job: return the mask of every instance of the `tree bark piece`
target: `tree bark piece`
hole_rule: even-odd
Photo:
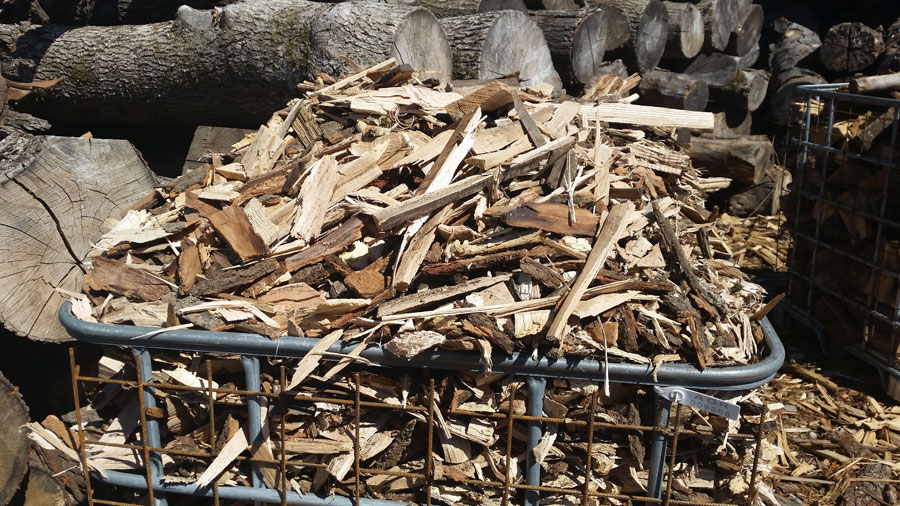
[[[22,427],[30,421],[28,408],[21,396],[17,387],[11,383],[0,372],[0,408],[4,415],[3,423],[0,427],[0,504],[8,504],[18,488],[28,469],[28,457],[31,450],[31,445],[25,431]]]
[[[668,20],[667,39],[663,58],[689,59],[693,58],[701,51],[705,39],[705,35],[702,15],[694,4],[665,1],[665,5],[668,13]]]
[[[770,140],[764,136],[750,136],[736,139],[718,139],[703,137],[693,137],[690,146],[687,150],[693,164],[705,174],[713,176],[730,177],[751,184],[757,184],[761,182],[766,174],[774,167],[775,150]]]
[[[884,49],[884,42],[881,33],[861,23],[849,22],[836,25],[828,30],[822,42],[822,46],[819,51],[819,57],[823,65],[828,69],[835,72],[848,73],[857,72],[867,68],[873,64]]]
[[[743,69],[738,72],[733,80],[726,86],[722,87],[716,86],[710,87],[710,98],[714,101],[722,104],[745,109],[752,112],[757,110],[762,104],[766,96],[769,82],[769,73],[763,70]]]
[[[701,111],[705,109],[710,95],[710,90],[704,81],[688,74],[679,74],[667,71],[657,70],[643,75],[639,88],[639,92],[643,101],[650,105],[696,111]]]
[[[750,52],[753,48],[758,46],[762,31],[764,20],[764,11],[762,5],[751,5],[747,10],[739,15],[740,22],[731,32],[725,52],[732,55],[743,56]]]
[[[520,82],[529,85],[548,83],[559,89],[561,81],[553,66],[552,57],[541,30],[526,14],[516,11],[497,11],[458,17],[442,18],[440,22],[449,41],[453,56],[453,77],[459,79],[490,79],[513,75],[517,75]]]
[[[702,13],[705,33],[704,46],[704,51],[724,51],[727,47],[731,32],[736,28],[738,21],[736,12],[736,6],[734,0],[702,0],[696,5]]]
[[[531,16],[541,29],[551,53],[555,67],[566,81],[585,84],[591,82],[599,73],[607,45],[608,20],[604,9],[569,11],[532,11]]]
[[[450,66],[449,48],[434,17],[424,9],[370,2],[355,2],[333,6],[300,0],[251,0],[208,11],[180,8],[176,20],[148,25],[76,28],[53,26],[0,26],[0,32],[14,40],[12,53],[2,59],[4,75],[22,81],[61,77],[65,80],[52,88],[37,90],[20,104],[29,110],[49,119],[71,120],[89,118],[97,122],[133,123],[166,125],[205,124],[241,126],[260,123],[296,94],[296,84],[319,70],[336,74],[350,67],[340,56],[351,57],[358,65],[367,66],[393,57],[418,69],[434,69],[441,78],[449,78]]]
[[[667,34],[668,12],[662,1],[658,0],[591,0],[590,5],[609,6],[621,10],[626,16],[629,22],[630,32],[629,39],[621,49],[621,57],[629,67],[633,68],[640,72],[648,72],[654,69],[660,61],[665,50]]]
[[[57,342],[71,339],[57,321],[56,312],[64,297],[57,292],[57,288],[77,292],[81,289],[84,265],[92,248],[91,243],[105,232],[104,219],[119,218],[128,206],[153,190],[156,181],[135,148],[128,141],[58,137],[37,137],[32,141],[39,146],[35,159],[17,171],[7,171],[0,186],[0,235],[0,249],[5,260],[0,266],[0,274],[8,283],[8,289],[0,300],[0,319],[10,331],[36,339]]]

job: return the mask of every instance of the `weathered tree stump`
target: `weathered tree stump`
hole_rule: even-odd
[[[690,59],[696,56],[703,47],[705,36],[702,15],[695,5],[688,3],[668,2],[664,2],[668,13],[668,25],[667,40],[664,53],[664,58]]]
[[[107,218],[117,219],[126,208],[153,190],[156,180],[135,148],[128,141],[61,137],[21,137],[13,140],[10,135],[1,144],[16,142],[19,146],[19,159],[8,166],[0,184],[0,251],[4,260],[0,265],[0,274],[8,286],[0,300],[0,319],[8,330],[37,340],[58,342],[70,339],[57,320],[56,312],[65,297],[56,290],[80,291],[86,262],[94,242],[107,230]]]
[[[605,9],[566,11],[557,10],[532,11],[531,16],[541,29],[551,53],[555,67],[565,80],[576,83],[588,83],[598,75],[598,70],[602,65],[606,47],[607,21]]]
[[[542,83],[549,83],[561,88],[561,80],[553,66],[552,57],[541,30],[527,14],[516,11],[507,10],[439,19],[449,41],[453,56],[453,77],[457,79],[489,79],[517,75],[520,82],[530,85]]]
[[[72,27],[0,25],[0,40],[6,39],[14,51],[2,59],[2,69],[8,78],[24,81],[63,77],[64,81],[51,88],[36,91],[19,104],[48,119],[168,125],[257,125],[297,93],[295,84],[320,71],[336,74],[353,68],[338,56],[347,56],[364,67],[393,57],[418,69],[434,69],[441,78],[449,79],[450,65],[449,48],[436,20],[425,9],[372,2],[357,2],[334,5],[296,0],[251,0],[204,12],[183,6],[174,21],[145,25]]]
[[[823,65],[828,69],[835,72],[846,73],[858,72],[871,66],[877,59],[884,49],[884,41],[880,32],[861,23],[842,23],[831,27],[827,32],[819,52],[819,57]]]

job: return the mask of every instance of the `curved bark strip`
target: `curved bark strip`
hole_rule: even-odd
[[[451,70],[449,47],[437,21],[424,9],[371,2],[357,2],[335,5],[296,0],[249,0],[206,12],[183,6],[174,21],[146,25],[72,28],[49,26],[0,26],[0,36],[14,41],[12,53],[2,59],[4,75],[23,82],[61,77],[65,80],[50,89],[36,91],[19,104],[47,119],[67,120],[89,118],[97,122],[173,125],[257,125],[298,93],[295,85],[319,71],[337,73],[348,68],[341,56],[347,56],[365,67],[393,56],[415,68],[432,70],[446,78]]]
[[[702,49],[705,37],[702,15],[695,5],[688,3],[664,2],[669,18],[667,33],[667,39],[663,58],[689,59],[696,56]]]
[[[18,173],[8,173],[0,186],[0,256],[5,259],[0,265],[0,274],[7,288],[0,297],[0,320],[8,330],[37,340],[57,342],[71,339],[59,323],[56,314],[63,297],[57,288],[79,293],[92,244],[104,233],[107,218],[118,218],[127,207],[153,190],[156,180],[135,149],[128,141],[61,137],[40,137],[33,140],[39,150],[31,163]]]
[[[310,66],[314,69],[333,75],[356,72],[342,57],[348,57],[362,67],[367,67],[392,57],[397,59],[398,63],[409,63],[413,68],[424,70],[440,80],[449,80],[452,67],[450,48],[442,29],[436,18],[428,9],[374,2],[345,2],[332,7],[321,20],[315,20],[312,25]]]
[[[630,37],[621,49],[621,56],[627,65],[642,73],[651,71],[659,64],[666,46],[668,15],[668,11],[661,0],[595,0],[589,3],[594,5],[615,7],[623,12],[629,21]]]
[[[528,85],[549,83],[557,88],[561,87],[561,80],[553,66],[551,54],[541,30],[529,16],[521,12],[507,10],[440,19],[453,53],[453,77],[457,79],[491,79],[516,75],[521,83]]]
[[[555,67],[567,81],[578,83],[588,83],[597,76],[602,65],[606,47],[607,21],[605,10],[595,10],[565,11],[532,11],[531,16],[541,29],[551,53]]]

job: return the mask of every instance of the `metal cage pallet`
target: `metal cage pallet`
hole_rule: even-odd
[[[149,328],[90,323],[75,319],[67,302],[60,307],[59,318],[66,330],[80,342],[129,348],[135,359],[136,380],[105,379],[83,375],[71,351],[70,356],[78,426],[83,427],[79,404],[79,383],[115,383],[136,389],[140,394],[140,442],[115,445],[139,452],[145,465],[142,475],[120,471],[90,472],[95,479],[110,485],[146,490],[151,504],[165,506],[167,493],[207,496],[218,504],[221,499],[317,506],[328,504],[337,505],[393,506],[410,503],[361,497],[361,475],[396,475],[424,481],[425,504],[431,504],[435,481],[431,455],[435,412],[433,377],[427,388],[427,405],[399,405],[361,400],[358,373],[350,393],[345,397],[302,395],[286,391],[284,364],[280,368],[277,391],[264,391],[260,384],[260,357],[301,358],[318,342],[317,338],[284,337],[274,340],[251,334],[180,330],[148,335]],[[523,505],[538,506],[541,493],[578,497],[583,505],[593,498],[614,499],[624,503],[665,504],[713,504],[672,499],[673,468],[679,437],[699,435],[681,427],[681,405],[672,406],[672,399],[657,394],[653,426],[630,425],[598,421],[594,415],[597,395],[592,395],[588,420],[563,419],[544,416],[544,389],[548,379],[574,379],[600,381],[608,374],[609,382],[649,386],[739,391],[751,389],[769,382],[784,361],[784,350],[772,326],[765,319],[761,322],[768,355],[752,365],[712,368],[702,371],[689,364],[662,364],[653,379],[653,366],[612,362],[604,372],[604,363],[586,358],[565,357],[555,361],[519,354],[493,356],[493,372],[521,377],[527,387],[526,413],[515,414],[511,395],[507,409],[485,414],[455,410],[451,414],[495,420],[506,426],[504,457],[508,471],[512,453],[514,421],[527,424],[526,462],[523,482],[513,483],[507,470],[503,480],[464,480],[466,484],[502,491],[503,504],[512,504],[512,493],[521,492]],[[208,486],[202,489],[191,483],[169,484],[164,478],[162,455],[214,459],[213,452],[163,449],[159,422],[146,414],[155,407],[157,390],[193,391],[208,397],[210,420],[215,420],[214,394],[245,396],[248,421],[248,441],[254,441],[261,433],[261,399],[279,403],[283,414],[285,402],[324,402],[353,407],[357,434],[353,446],[355,484],[349,496],[319,496],[291,491],[284,480],[288,466],[325,467],[320,463],[287,463],[286,450],[274,458],[238,457],[251,463],[252,486]],[[544,423],[557,423],[587,431],[586,461],[590,463],[595,433],[605,430],[638,431],[650,437],[649,471],[645,495],[611,494],[590,489],[592,465],[584,465],[584,483],[579,489],[542,486],[541,466],[532,451],[542,439]],[[427,457],[422,471],[406,473],[361,467],[358,434],[361,408],[416,412],[428,420]],[[246,384],[244,390],[213,388],[211,367],[207,361],[207,385],[198,387],[164,384],[153,380],[151,350],[240,355]],[[391,356],[373,345],[362,351],[361,357],[382,366],[437,371],[484,371],[479,353],[437,350],[406,360]],[[755,490],[761,433],[758,429],[752,434],[729,434],[729,438],[755,444],[750,489]],[[280,468],[280,485],[275,488],[266,488],[259,465]],[[88,474],[87,446],[103,446],[102,442],[86,439],[84,430],[79,430],[81,463]],[[352,349],[353,343],[334,343],[323,360],[335,360]],[[122,504],[94,498],[90,487],[87,494],[91,504]],[[216,447],[215,430],[210,430],[210,448]],[[667,476],[665,462],[671,439],[669,471]],[[278,429],[284,442],[284,419]]]
[[[900,100],[846,93],[846,83],[798,86],[795,92],[784,158],[793,175],[792,204],[784,207],[789,217],[786,224],[793,237],[787,265],[790,312],[827,335],[829,340],[876,367],[886,391],[896,399],[900,399],[900,368],[897,361],[900,325],[900,208],[896,204],[900,191],[898,168],[897,138],[900,115]]]

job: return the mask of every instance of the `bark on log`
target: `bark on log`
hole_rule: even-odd
[[[641,73],[651,71],[659,64],[666,46],[668,14],[665,6],[661,0],[590,0],[590,5],[609,6],[620,9],[626,16],[629,21],[630,32],[629,39],[621,48],[621,56],[627,65]]]
[[[465,16],[478,13],[505,10],[517,10],[523,12],[527,12],[527,8],[522,0],[416,0],[414,4],[429,9],[437,18]]]
[[[559,89],[562,83],[553,65],[552,58],[541,30],[528,15],[517,11],[506,10],[457,17],[441,18],[440,22],[449,41],[453,56],[453,77],[457,79],[489,79],[517,75],[520,82],[528,85],[548,83]]]
[[[607,20],[605,10],[560,11],[532,11],[531,16],[541,29],[550,51],[556,69],[567,82],[588,83],[598,75],[598,70],[602,65],[606,46]]]
[[[710,86],[727,86],[734,80],[740,68],[738,60],[734,57],[719,53],[712,53],[699,56],[682,72],[704,80]]]
[[[30,421],[28,409],[16,386],[11,383],[0,372],[0,410],[3,414],[3,422],[0,426],[0,504],[8,504],[18,488],[28,469],[27,462],[31,449],[31,445],[25,430],[22,426]]]
[[[884,51],[880,57],[876,73],[879,74],[887,74],[900,72],[900,46],[896,45],[889,45]]]
[[[749,136],[735,139],[720,139],[704,137],[695,137],[691,139],[691,143],[687,150],[693,165],[707,175],[733,178],[751,184],[757,184],[761,182],[766,174],[774,167],[775,151],[771,142],[766,136]]]
[[[770,75],[765,70],[743,69],[738,71],[735,77],[728,85],[723,87],[715,86],[710,86],[710,99],[718,103],[746,109],[751,112],[757,110],[763,102],[767,93]]]
[[[37,340],[58,342],[70,339],[57,320],[56,312],[64,298],[56,288],[77,292],[81,290],[84,265],[94,242],[104,233],[105,219],[119,217],[126,208],[153,190],[156,180],[135,148],[128,141],[48,136],[21,139],[34,154],[29,163],[27,156],[16,169],[5,169],[0,185],[0,254],[4,259],[0,271],[8,289],[0,299],[0,319],[8,330]]]
[[[773,74],[770,84],[769,99],[772,121],[777,125],[784,126],[788,124],[793,94],[797,86],[811,84],[826,84],[826,80],[816,72],[798,67],[783,72],[777,75]]]
[[[740,137],[750,135],[752,123],[752,114],[745,109],[739,108],[726,108],[716,111],[716,106],[713,104],[711,112],[714,112],[714,128],[712,132],[692,132],[696,135],[701,135],[714,138],[726,139]]]
[[[160,22],[174,19],[179,8],[184,5],[199,9],[207,9],[224,2],[212,0],[50,0],[41,0],[40,4],[44,9],[51,24],[97,25],[143,24]]]
[[[861,23],[842,23],[829,28],[823,40],[819,53],[819,57],[823,65],[828,69],[835,72],[846,73],[857,72],[867,68],[873,64],[884,49],[884,41],[880,32]]]
[[[52,76],[65,78],[59,85],[34,92],[19,104],[49,119],[148,124],[175,125],[182,124],[257,125],[297,93],[295,85],[318,70],[336,74],[349,66],[337,56],[348,56],[365,67],[392,57],[420,69],[434,69],[444,78],[449,78],[450,66],[449,48],[436,20],[424,9],[368,2],[357,2],[333,6],[300,0],[251,0],[205,12],[183,7],[174,21],[147,25],[79,28],[42,26],[21,29],[16,25],[0,25],[0,40],[7,38],[14,51],[1,60],[5,76],[27,82]]]
[[[791,23],[786,27],[780,40],[775,44],[770,55],[769,63],[774,79],[778,79],[779,74],[790,70],[795,67],[811,68],[814,64],[812,56],[822,45],[821,40],[815,32],[799,24]]]
[[[697,7],[690,3],[680,3],[668,1],[664,3],[668,12],[668,18],[667,40],[663,58],[689,59],[696,56],[703,47],[705,36],[702,16]]]
[[[639,91],[642,101],[648,105],[659,106],[685,110],[700,111],[705,110],[709,97],[709,90],[707,85],[704,81],[693,76],[660,70],[643,74],[639,87]]]
[[[762,5],[751,5],[747,11],[739,16],[740,21],[737,27],[731,32],[725,52],[732,55],[741,56],[745,55],[759,45],[764,21],[764,13]]]
[[[731,33],[737,25],[738,22],[735,10],[736,6],[733,0],[701,0],[697,5],[703,17],[705,35],[703,51],[724,51],[727,47]]]

